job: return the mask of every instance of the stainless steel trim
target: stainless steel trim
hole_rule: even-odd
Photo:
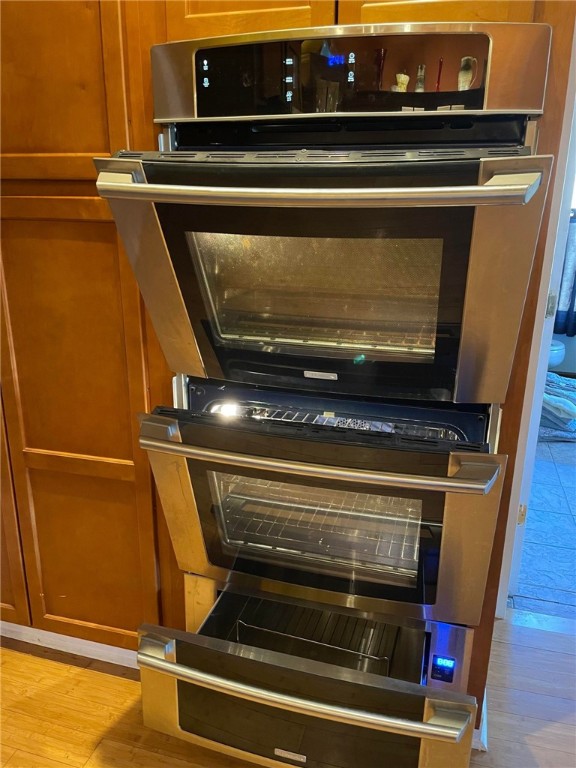
[[[207,376],[194,332],[170,257],[155,207],[151,202],[126,200],[110,200],[110,206],[125,249],[168,365],[173,372],[181,372],[203,378]],[[133,174],[142,174],[141,165],[133,161],[113,159],[109,161],[112,168],[126,169]]]
[[[510,115],[511,109],[474,110],[460,109],[452,109],[448,111],[424,111],[405,112],[393,111],[376,113],[379,118],[391,117],[395,118],[409,116],[414,119],[424,119],[436,115],[464,116],[469,118],[480,115]],[[281,117],[282,121],[302,120],[303,114],[296,113],[285,115],[272,114],[251,116],[247,119],[236,116],[218,118],[218,122],[237,122],[244,119],[254,123],[275,120]],[[328,113],[309,113],[305,115],[306,120],[321,120],[327,117],[334,118],[353,118],[357,117],[370,118],[375,116],[375,112],[332,112]],[[193,123],[209,123],[214,122],[214,117],[181,117],[175,114],[171,117],[158,118],[153,121],[158,125]],[[537,118],[541,117],[542,109],[520,109],[513,112],[521,112],[522,116]]]
[[[186,410],[188,407],[188,375],[177,373],[172,380],[173,404],[175,408]]]
[[[461,493],[485,495],[489,493],[500,472],[500,467],[496,464],[488,464],[471,461],[462,461],[453,475],[447,478],[422,475],[412,475],[351,469],[335,466],[321,465],[241,454],[178,443],[141,435],[139,444],[143,449],[176,455],[203,461],[216,462],[236,467],[255,469],[323,479],[331,479],[364,484],[379,484],[397,488],[410,488],[448,493]]]
[[[485,108],[482,113],[499,112],[537,114],[543,109],[551,35],[551,28],[547,25],[530,23],[435,22],[431,23],[375,24],[348,25],[272,31],[197,40],[179,41],[155,46],[151,48],[155,122],[182,122],[197,118],[194,86],[195,70],[193,63],[196,50],[203,48],[279,40],[303,39],[308,40],[329,36],[372,35],[420,35],[445,33],[486,34],[490,39],[490,51],[486,83]],[[230,117],[231,121],[261,119],[301,119],[301,115]],[[396,117],[406,114],[428,116],[435,113],[394,112]],[[531,77],[525,77],[528,70]]]
[[[331,705],[321,701],[314,701],[234,681],[160,658],[156,655],[138,651],[138,666],[164,673],[183,681],[211,689],[211,690],[264,705],[351,725],[408,736],[457,743],[462,739],[470,723],[470,712],[437,707],[433,716],[426,722],[413,721],[370,712]]]
[[[487,441],[489,446],[490,453],[497,453],[498,448],[500,433],[502,410],[499,404],[494,403],[489,406],[489,424]]]
[[[285,207],[404,207],[410,204],[422,206],[466,206],[515,204],[523,205],[529,202],[541,184],[542,174],[537,172],[496,175],[481,185],[434,187],[385,188],[379,189],[353,188],[319,189],[311,188],[275,188],[190,186],[154,184],[139,184],[128,180],[127,175],[102,171],[99,175],[96,184],[100,195],[106,198],[140,200],[155,203],[175,203]]]
[[[453,398],[454,402],[483,403],[505,403],[511,370],[542,217],[553,159],[551,156],[528,156],[523,157],[480,160],[479,183],[484,184],[499,174],[538,172],[542,174],[542,182],[528,205],[519,207],[505,206],[496,207],[480,206],[476,208],[469,254],[469,263],[456,378]]]

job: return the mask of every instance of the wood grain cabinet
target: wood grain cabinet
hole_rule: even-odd
[[[396,23],[409,22],[462,21],[485,22],[489,21],[502,22],[533,22],[534,0],[400,0],[339,0],[338,9],[338,24]]]
[[[2,251],[5,342],[2,346],[2,389],[14,489],[13,497],[3,490],[3,527],[11,574],[17,571],[15,533],[20,535],[27,607],[3,617],[43,629],[131,648],[136,646],[136,629],[141,622],[160,620],[160,608],[155,515],[149,467],[137,443],[137,413],[149,408],[146,364],[146,333],[138,289],[122,251],[108,205],[96,195],[93,159],[130,145],[129,95],[127,87],[128,51],[123,42],[126,21],[121,2],[9,2],[2,2]],[[12,594],[1,599],[16,606],[16,584],[22,593],[22,578],[10,581]],[[130,63],[141,65],[131,40]],[[9,508],[17,509],[17,525]]]
[[[292,29],[336,24],[336,0],[166,0],[167,39],[171,41],[183,39],[200,38],[263,31],[270,29]]]

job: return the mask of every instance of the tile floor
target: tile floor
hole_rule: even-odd
[[[514,608],[568,618],[576,618],[576,442],[539,442],[527,518],[519,581],[511,602]]]

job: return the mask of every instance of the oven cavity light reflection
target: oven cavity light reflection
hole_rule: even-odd
[[[238,416],[240,408],[239,404],[234,402],[225,402],[218,404],[214,405],[211,409],[211,413],[216,413],[226,418],[234,418]]]

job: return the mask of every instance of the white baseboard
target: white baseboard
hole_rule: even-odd
[[[89,658],[133,668],[137,668],[136,652],[90,641],[6,622],[0,622],[0,635],[17,640]]]
[[[485,692],[484,699],[484,705],[482,711],[482,715],[479,729],[475,729],[473,737],[472,749],[483,752],[488,752],[488,710],[487,695]]]

